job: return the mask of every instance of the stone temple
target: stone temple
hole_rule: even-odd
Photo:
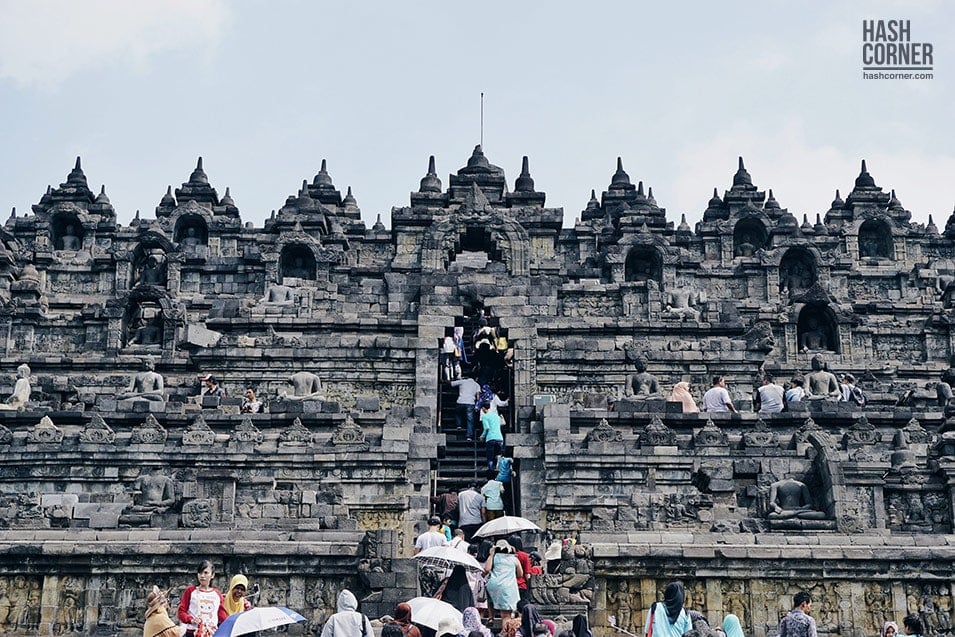
[[[13,396],[0,412],[0,633],[7,635],[141,635],[146,593],[154,583],[179,595],[206,556],[216,563],[218,587],[242,571],[261,587],[257,604],[285,604],[307,616],[290,634],[317,634],[342,588],[354,590],[368,616],[378,617],[417,593],[419,582],[411,547],[437,490],[485,478],[476,468],[483,452],[451,428],[456,394],[438,375],[439,344],[459,325],[470,335],[478,315],[487,316],[513,350],[505,455],[515,458],[514,510],[547,530],[533,544],[566,539],[560,571],[532,579],[530,597],[549,616],[588,612],[597,634],[609,634],[608,615],[629,632],[643,634],[644,613],[672,578],[686,582],[688,606],[716,622],[735,612],[748,635],[771,636],[796,591],[809,589],[820,634],[876,635],[883,621],[918,612],[932,637],[953,632],[955,424],[945,421],[955,335],[955,215],[942,230],[916,223],[894,194],[881,189],[866,169],[823,212],[798,219],[752,180],[741,159],[728,191],[714,193],[697,226],[674,222],[619,161],[605,192],[593,195],[573,227],[562,227],[563,209],[548,208],[525,163],[512,188],[479,147],[444,185],[432,162],[406,207],[392,208],[390,227],[363,224],[355,197],[336,188],[325,164],[259,228],[244,222],[227,188],[221,197],[199,163],[186,182],[162,195],[154,213],[121,226],[104,190],[92,191],[80,163],[25,216],[13,213],[1,230],[2,396]],[[823,398],[800,402],[780,414],[754,412],[751,392],[766,373],[782,381],[812,373],[853,374],[869,400],[865,406]],[[697,401],[716,375],[723,375],[739,413],[686,413],[664,398],[676,382],[689,381]],[[637,364],[660,383],[656,395],[631,395]],[[266,405],[265,413],[240,414],[244,389],[253,387]],[[200,377],[215,374],[228,396],[199,396]],[[311,385],[307,396],[284,395],[294,374]]]

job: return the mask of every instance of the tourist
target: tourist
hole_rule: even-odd
[[[898,633],[898,626],[896,622],[892,621],[885,621],[882,627],[881,633],[881,637],[895,637]]]
[[[424,550],[437,546],[445,546],[449,543],[444,534],[440,529],[441,525],[441,520],[438,516],[434,515],[428,519],[428,529],[417,537],[414,546],[415,548],[414,555]]]
[[[492,637],[491,631],[482,623],[480,613],[476,607],[465,608],[463,615],[462,623],[467,635],[475,632],[479,633],[481,637]]]
[[[911,636],[916,636],[921,637],[924,631],[923,624],[919,616],[913,613],[906,616],[903,620],[903,634]]]
[[[494,471],[497,462],[497,458],[503,454],[504,439],[501,430],[501,419],[499,415],[490,411],[490,404],[486,402],[481,406],[481,416],[482,432],[479,440],[485,441],[486,449],[486,455],[487,469]]]
[[[577,613],[574,618],[572,624],[572,629],[575,637],[593,637],[593,634],[589,626],[589,622],[586,614]]]
[[[443,519],[450,518],[452,525],[457,518],[458,502],[458,496],[455,492],[442,488],[438,494],[429,498],[434,509],[433,513]]]
[[[761,384],[754,393],[754,401],[757,412],[763,414],[774,413],[778,413],[782,411],[785,403],[785,392],[782,386],[775,383],[773,378],[770,374],[765,374],[762,379]]]
[[[456,360],[455,353],[456,347],[452,336],[445,336],[443,339],[439,348],[439,366],[443,380],[447,382],[453,380],[457,379],[456,368]]]
[[[208,560],[203,560],[198,568],[197,573],[198,585],[192,585],[186,588],[181,597],[178,609],[178,617],[181,623],[186,625],[184,637],[203,637],[207,634],[211,636],[217,628],[228,616],[226,609],[222,592],[210,584],[215,575],[213,564]],[[200,625],[203,632],[199,633]]]
[[[667,399],[668,402],[678,402],[682,404],[682,413],[698,413],[699,410],[690,392],[690,384],[684,380],[675,384],[673,389]]]
[[[468,376],[464,375],[459,379],[451,381],[451,385],[458,388],[458,396],[456,401],[455,414],[455,425],[458,430],[466,427],[466,434],[468,442],[473,440],[474,432],[474,423],[475,417],[474,402],[482,387],[474,380]]]
[[[509,498],[505,502],[505,515],[512,515],[514,511],[514,491],[511,487],[512,479],[516,477],[517,473],[514,469],[513,459],[502,455],[499,455],[496,460],[497,481],[501,482],[504,487],[505,491],[509,494]]]
[[[713,385],[704,395],[702,401],[702,411],[707,412],[714,413],[737,412],[727,390],[725,381],[722,376],[715,376],[713,379]]]
[[[530,555],[523,550],[523,543],[519,535],[513,534],[507,537],[507,541],[515,548],[515,555],[520,563],[523,575],[517,578],[519,593],[522,599],[527,600],[529,592],[529,579],[532,567],[531,562]]]
[[[793,377],[790,383],[790,388],[785,393],[785,401],[787,405],[791,403],[800,402],[805,398],[806,394],[804,387],[804,378],[800,375],[798,375]]]
[[[462,528],[455,529],[453,537],[448,545],[460,551],[467,553],[470,545],[468,543],[466,539],[466,534]]]
[[[387,616],[381,619],[384,623],[381,630],[381,637],[404,637],[401,627],[397,623],[386,621]],[[418,631],[417,627],[412,627],[417,631]]]
[[[459,564],[454,566],[451,573],[441,584],[435,597],[453,606],[458,610],[463,613],[466,608],[474,606],[475,602],[471,584],[467,578],[465,566]]]
[[[464,329],[461,325],[454,328],[454,334],[453,338],[455,346],[455,355],[457,360],[458,374],[460,376],[461,365],[469,363],[468,362],[463,336]]]
[[[441,525],[440,530],[445,536],[446,540],[450,543],[452,539],[452,521],[450,515],[441,516]]]
[[[146,599],[147,607],[143,629],[143,637],[180,637],[179,627],[170,618],[168,614],[169,603],[166,594],[154,585]]]
[[[816,637],[817,633],[815,620],[808,614],[811,609],[812,602],[811,595],[806,591],[802,591],[793,596],[793,609],[780,620],[778,628],[778,637]]]
[[[534,629],[538,624],[542,624],[542,617],[537,607],[533,603],[528,603],[521,609],[521,625],[518,631],[521,637],[534,637]]]
[[[722,626],[723,631],[726,637],[745,637],[743,630],[742,631],[741,623],[737,615],[733,614],[728,614],[724,619]]]
[[[400,628],[403,637],[422,637],[419,628],[412,623],[412,607],[408,604],[403,602],[396,605],[393,614],[394,624]]]
[[[262,409],[262,402],[257,399],[255,391],[251,388],[245,390],[245,396],[241,408],[241,413],[260,413]]]
[[[202,394],[203,396],[224,397],[226,394],[225,390],[218,384],[217,379],[212,373],[201,376],[201,379],[204,384],[204,390]]]
[[[499,613],[502,621],[506,618],[512,616],[517,609],[517,603],[520,598],[517,582],[517,578],[523,575],[521,566],[515,555],[515,549],[505,540],[499,540],[492,549],[484,565],[484,570],[489,576],[487,582],[487,590],[493,606]]]
[[[241,574],[235,574],[231,580],[228,591],[225,596],[224,602],[227,613],[231,615],[251,609],[252,605],[249,599],[245,596],[248,588],[248,581],[247,577]]]
[[[337,612],[327,619],[320,637],[374,637],[374,632],[368,618],[363,614],[357,611],[358,603],[354,595],[348,589],[343,589],[337,598]]]
[[[652,632],[655,637],[680,637],[692,628],[689,616],[684,608],[685,592],[683,582],[675,581],[668,584],[664,591],[664,602],[654,602],[646,616],[645,626],[652,626]]]
[[[486,578],[484,573],[468,569],[467,575],[475,602],[474,606],[482,617],[488,616],[488,597],[486,587]],[[475,544],[470,544],[467,549],[468,554],[475,558],[480,564],[488,558],[486,554],[483,561],[478,558],[479,545]],[[489,556],[489,547],[487,553]]]
[[[458,527],[465,531],[468,541],[472,538],[474,533],[484,522],[484,498],[477,490],[477,484],[475,482],[470,484],[468,488],[458,493]]]
[[[486,520],[491,521],[504,515],[504,510],[503,495],[504,489],[503,484],[496,479],[496,472],[488,471],[488,480],[482,487],[480,492],[485,500],[484,507]]]

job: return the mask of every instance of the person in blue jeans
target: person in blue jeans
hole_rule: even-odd
[[[457,387],[459,394],[456,402],[455,419],[456,428],[460,429],[466,426],[467,440],[473,440],[474,434],[474,427],[475,413],[473,406],[476,396],[480,393],[481,389],[480,385],[470,377],[462,376],[463,377],[450,383],[453,387]]]
[[[482,432],[480,439],[484,441],[486,445],[486,457],[488,470],[496,473],[495,469],[498,456],[503,455],[503,445],[504,441],[501,429],[501,418],[497,413],[491,411],[491,406],[489,402],[484,402],[481,407],[481,416]]]

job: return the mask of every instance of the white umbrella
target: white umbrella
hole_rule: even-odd
[[[532,522],[522,517],[505,515],[490,521],[478,528],[474,535],[476,537],[490,537],[500,535],[507,535],[513,533],[518,533],[524,531],[541,531],[542,529]]]
[[[448,620],[457,628],[457,632],[463,631],[463,614],[453,606],[440,600],[428,597],[417,597],[407,601],[411,609],[411,621],[428,627],[437,630],[442,621]]]
[[[233,637],[297,622],[305,621],[305,617],[290,609],[278,606],[266,606],[255,608],[229,616],[217,629],[212,637]]]
[[[460,565],[464,566],[466,569],[474,571],[483,571],[482,565],[473,557],[465,552],[450,546],[439,546],[429,548],[415,555],[414,559],[424,566],[430,566],[445,569],[451,569],[455,566]]]

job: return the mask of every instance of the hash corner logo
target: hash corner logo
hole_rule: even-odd
[[[863,19],[862,62],[863,79],[916,80],[933,79],[935,51],[932,43],[928,42],[912,41],[911,20],[893,19],[885,20]]]

